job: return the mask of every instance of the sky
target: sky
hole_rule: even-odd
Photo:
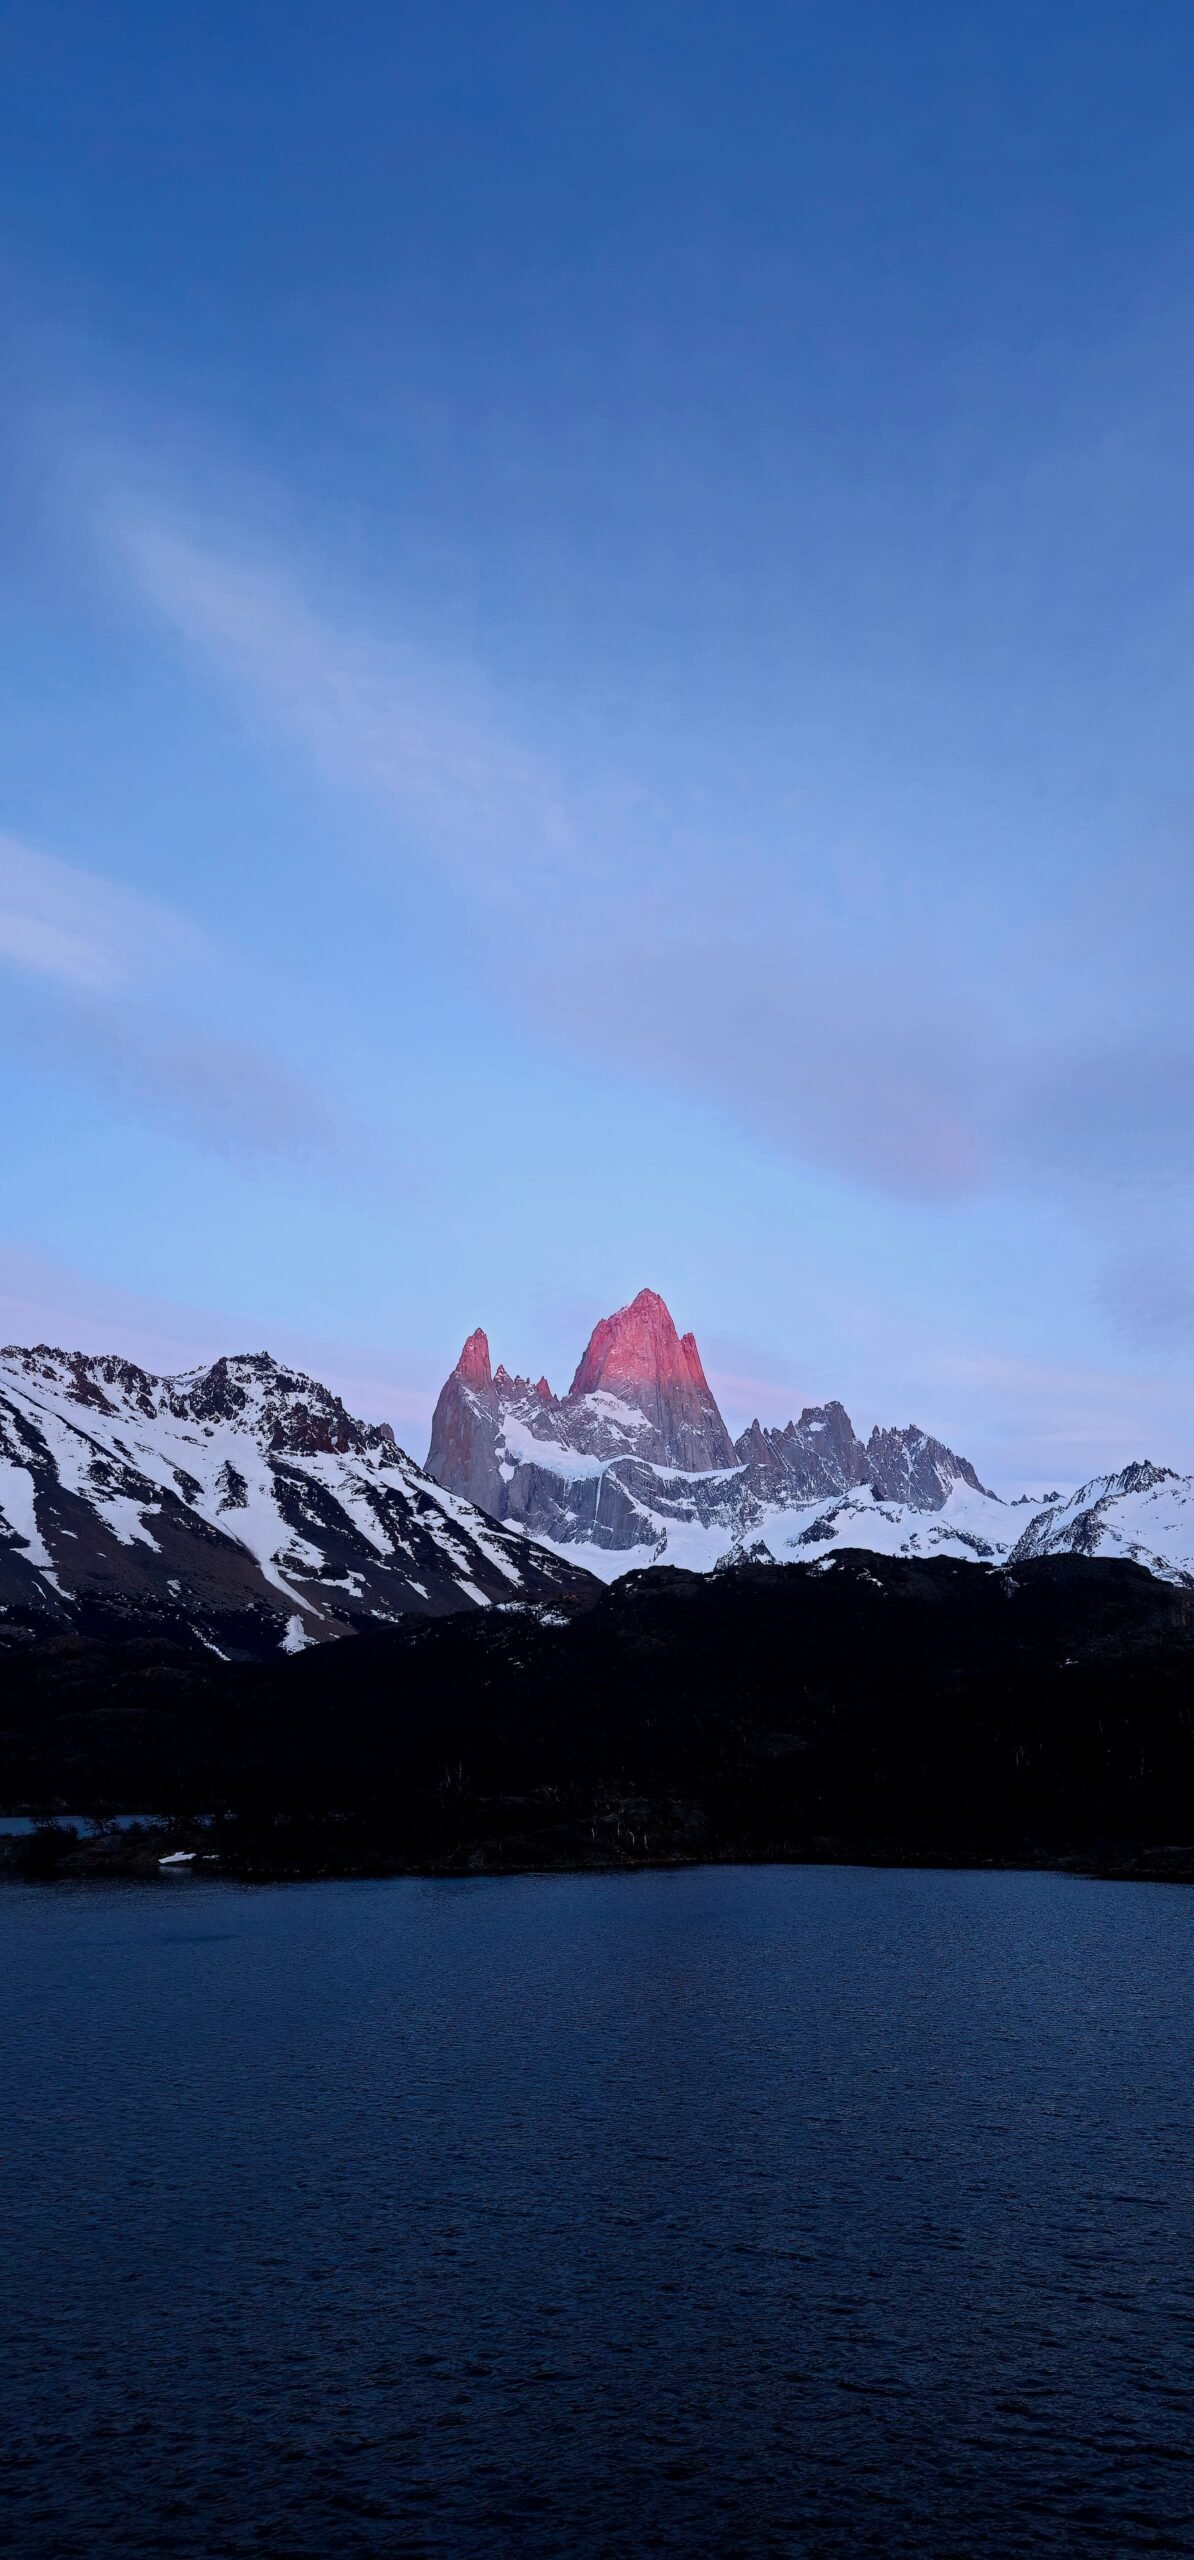
[[[1184,5],[635,0],[593,11],[511,0],[427,8],[329,0],[8,0],[0,27],[0,1338],[122,1350],[158,1369],[263,1345],[316,1371],[423,1456],[435,1391],[476,1323],[508,1366],[566,1385],[595,1319],[650,1284],[696,1336],[732,1429],[838,1394],[859,1424],[918,1421],[967,1453],[999,1491],[1044,1490],[1139,1456],[1194,1468],[1194,14]]]

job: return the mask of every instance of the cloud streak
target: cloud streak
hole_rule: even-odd
[[[317,1091],[278,1064],[259,1044],[177,1024],[143,1006],[101,1009],[90,1006],[76,1010],[75,1020],[112,1087],[174,1122],[202,1145],[221,1154],[277,1159],[327,1167],[343,1159],[345,1136],[337,1118]]]
[[[472,670],[434,666],[417,650],[351,634],[311,607],[293,580],[273,568],[229,554],[185,531],[126,508],[116,513],[117,543],[145,594],[248,704],[295,741],[326,777],[378,798],[461,889],[497,900],[516,882],[505,867],[517,851],[525,882],[581,860],[581,846],[565,793],[549,762],[513,736],[490,689]]]
[[[31,1019],[36,1055],[60,1067],[77,1062],[82,1072],[179,1127],[205,1148],[257,1157],[336,1161],[344,1139],[323,1099],[251,1038],[229,1036],[203,1019],[204,1009],[222,1001],[223,957],[194,925],[163,904],[142,897],[8,835],[0,837],[0,967],[15,973],[35,997]]]
[[[7,834],[0,834],[0,960],[64,989],[109,997],[208,963],[210,955],[203,937],[172,910],[119,888],[104,879]]]
[[[1127,900],[1113,878],[1082,887],[1049,932],[1018,931],[996,881],[901,897],[892,866],[838,864],[814,847],[727,850],[681,826],[630,778],[566,781],[570,767],[531,743],[491,685],[409,647],[346,629],[311,603],[292,577],[201,532],[128,504],[114,515],[122,557],[148,599],[258,720],[297,743],[322,775],[369,797],[394,822],[402,860],[419,862],[469,914],[491,990],[564,1046],[615,1071],[643,1072],[728,1110],[768,1144],[866,1186],[912,1200],[959,1200],[1010,1185],[1092,1200],[1109,1184],[1149,1193],[1194,1172],[1194,1053],[1171,964],[1188,894],[1181,870],[1152,884],[1152,903]]]
[[[737,1111],[772,1142],[896,1191],[950,1197],[978,1178],[979,1135],[963,1104],[979,1073],[960,1018],[929,982],[912,1019],[905,995],[856,956],[857,918],[834,923],[823,898],[784,884],[784,915],[775,917],[775,878],[745,876],[727,901],[717,849],[677,830],[647,791],[608,773],[593,787],[567,786],[553,758],[523,741],[493,691],[471,673],[432,664],[417,652],[345,632],[306,601],[292,579],[127,507],[116,516],[123,555],[149,599],[251,713],[295,742],[322,773],[381,804],[398,828],[403,858],[418,861],[469,909],[485,940],[491,983],[567,1046],[701,1091]],[[772,921],[768,933],[744,922],[755,914]]]

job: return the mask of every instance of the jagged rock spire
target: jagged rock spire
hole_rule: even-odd
[[[478,1327],[468,1337],[462,1349],[454,1374],[472,1388],[488,1389],[492,1383],[492,1374],[488,1339],[484,1330]]]
[[[736,1465],[732,1442],[705,1376],[693,1334],[680,1337],[664,1300],[646,1287],[626,1306],[598,1322],[569,1389],[572,1399],[604,1392],[645,1415],[664,1443],[665,1461],[689,1473]]]

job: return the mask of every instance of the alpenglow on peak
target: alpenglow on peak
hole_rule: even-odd
[[[860,1437],[840,1402],[808,1407],[781,1428],[754,1423],[732,1442],[691,1333],[679,1334],[664,1298],[648,1287],[595,1326],[566,1395],[553,1395],[547,1382],[491,1368],[486,1336],[472,1333],[437,1402],[427,1471],[446,1488],[570,1555],[580,1550],[605,1576],[660,1560],[701,1570],[740,1554],[808,1562],[843,1545],[910,1554],[941,1552],[987,1560],[1008,1552],[1018,1531],[1003,1504],[985,1490],[969,1462],[914,1424]]]
[[[667,1305],[656,1292],[643,1288],[630,1303],[596,1324],[566,1396],[554,1396],[547,1382],[491,1368],[487,1338],[480,1328],[470,1335],[435,1407],[428,1467],[435,1480],[502,1517],[525,1519],[544,1509],[556,1520],[554,1485],[534,1486],[536,1472],[556,1476],[562,1460],[572,1480],[584,1478],[605,1530],[622,1507],[616,1481],[602,1492],[601,1475],[613,1460],[630,1457],[646,1465],[694,1477],[738,1467],[733,1443],[708,1384],[693,1335],[679,1336]]]
[[[597,1323],[568,1390],[570,1400],[597,1394],[612,1396],[645,1416],[664,1442],[664,1462],[693,1473],[737,1464],[733,1444],[705,1376],[693,1333],[680,1337],[664,1299],[644,1287],[628,1305]]]

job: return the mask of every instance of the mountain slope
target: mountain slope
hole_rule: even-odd
[[[132,1624],[239,1657],[292,1649],[408,1612],[437,1614],[472,1605],[566,1599],[584,1588],[588,1577],[436,1484],[399,1448],[388,1425],[363,1425],[325,1387],[261,1354],[229,1358],[181,1376],[157,1378],[116,1357],[73,1354],[42,1346],[0,1351],[0,1644],[57,1627],[92,1632]]]

